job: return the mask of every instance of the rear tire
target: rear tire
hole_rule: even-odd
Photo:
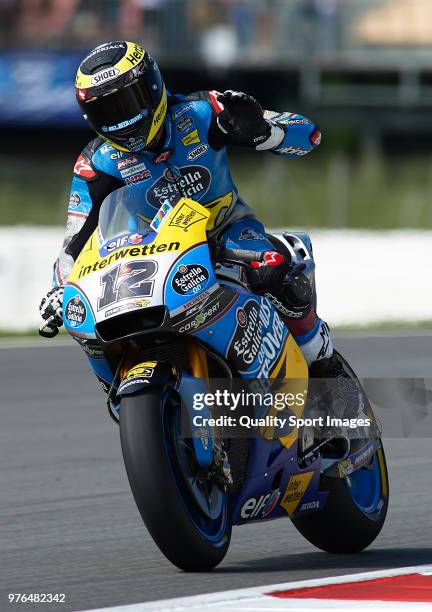
[[[293,523],[298,530],[311,544],[329,553],[357,553],[368,547],[376,538],[384,525],[388,507],[388,478],[384,452],[381,447],[377,452],[376,459],[380,473],[381,485],[381,498],[375,512],[368,513],[361,510],[352,497],[346,478],[342,479],[321,476],[320,490],[330,492],[324,509],[320,512],[293,519]],[[368,468],[360,468],[361,471]]]
[[[220,491],[219,499],[221,511],[214,523],[204,516],[188,487],[174,447],[178,442],[176,425],[179,421],[180,406],[172,390],[165,390],[160,387],[153,387],[136,395],[122,397],[120,416],[120,431],[121,445],[127,473],[134,497],[143,520],[153,539],[164,555],[175,565],[184,571],[205,571],[213,569],[222,561],[228,549],[231,535],[231,519],[226,492]]]
[[[378,536],[384,524],[388,508],[389,494],[389,482],[384,449],[380,440],[380,446],[375,453],[371,466],[361,468],[349,476],[342,479],[321,475],[320,490],[329,493],[325,508],[319,512],[293,519],[293,523],[298,530],[311,544],[329,553],[357,553],[368,547]],[[356,382],[359,388],[363,393],[367,407],[367,413],[374,419],[372,408],[366,395],[354,371],[344,357],[337,353],[346,371]]]

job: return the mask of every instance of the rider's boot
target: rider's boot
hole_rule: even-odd
[[[345,368],[342,360],[338,353],[334,352],[332,356],[312,363],[309,368],[309,374],[312,381],[322,382],[321,391],[321,396],[331,416],[334,416],[340,419],[350,419],[358,417],[364,408],[363,396],[361,391],[355,380]]]
[[[356,381],[345,368],[342,359],[334,349],[329,327],[327,323],[318,318],[313,308],[304,320],[292,320],[285,317],[285,322],[301,349],[309,368],[309,376],[313,385],[320,393],[329,413],[338,418],[356,418],[363,409],[362,395]]]
[[[293,320],[286,317],[285,322],[293,335],[302,352],[309,367],[309,376],[313,385],[319,392],[327,408],[327,412],[338,418],[355,418],[362,410],[363,405],[361,393],[355,381],[345,368],[339,355],[334,349],[328,325],[316,316],[313,308],[304,320]]]
[[[328,325],[318,317],[315,309],[314,282],[304,272],[304,264],[288,264],[283,255],[274,251],[267,251],[260,262],[252,265],[254,269],[250,275],[253,288],[268,298],[281,315],[300,348],[309,367],[310,379],[319,379],[317,386],[327,407],[327,412],[339,418],[355,418],[362,410],[363,404],[360,390],[352,376],[347,372],[340,357],[334,350]]]

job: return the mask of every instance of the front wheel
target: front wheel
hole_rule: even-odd
[[[228,550],[231,534],[231,520],[227,493],[218,484],[200,474],[194,460],[193,448],[189,440],[181,438],[181,412],[179,399],[174,390],[153,387],[134,395],[123,397],[121,401],[120,418],[120,434],[122,451],[131,488],[137,505],[144,522],[152,537],[164,555],[175,565],[184,571],[204,571],[212,569],[220,563]]]

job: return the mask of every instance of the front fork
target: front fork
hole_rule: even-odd
[[[210,410],[203,399],[208,391],[208,368],[207,355],[203,348],[192,338],[188,338],[186,346],[188,361],[188,372],[178,370],[169,363],[162,361],[140,361],[139,354],[131,350],[127,351],[120,362],[108,398],[110,413],[119,414],[119,410],[113,409],[111,404],[114,396],[116,401],[120,401],[121,397],[138,393],[151,385],[160,387],[161,391],[168,386],[175,388],[181,398],[182,410],[182,417],[187,414],[187,419],[181,418],[183,432],[179,433],[186,438],[191,439],[197,462],[202,470],[207,470],[212,463],[215,449],[212,427],[195,424],[195,417],[202,416],[205,423],[211,416]],[[116,391],[114,385],[116,381],[120,381]]]

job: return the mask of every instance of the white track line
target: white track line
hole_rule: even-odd
[[[72,346],[79,346],[69,337],[54,340],[50,339],[37,339],[39,338],[31,339],[10,339],[0,340],[0,350],[16,349],[20,348],[24,349],[39,348],[60,348]]]
[[[194,609],[198,612],[321,612],[346,612],[351,609],[357,612],[420,612],[427,610],[431,611],[431,603],[411,603],[407,604],[398,602],[362,602],[347,600],[342,601],[330,600],[300,600],[296,599],[280,600],[273,598],[262,596],[241,604],[232,604],[223,602],[219,605],[202,603]],[[182,606],[180,600],[169,600],[164,608],[157,607],[157,602],[150,602],[146,604],[137,604],[132,608],[128,606],[104,609],[110,612],[185,612],[190,609]]]
[[[289,612],[314,612],[318,610],[337,611],[353,609],[357,612],[376,610],[385,610],[389,612],[400,610],[432,610],[432,605],[428,603],[378,602],[313,599],[283,599],[268,597],[269,593],[276,591],[364,581],[379,578],[417,573],[428,575],[432,575],[432,565],[397,568],[332,577],[291,582],[187,597],[140,603],[117,607],[95,609],[90,612],[188,612],[195,611],[199,612],[215,610],[217,612],[248,612],[289,610]]]

